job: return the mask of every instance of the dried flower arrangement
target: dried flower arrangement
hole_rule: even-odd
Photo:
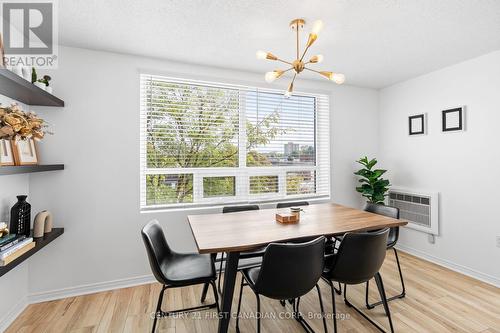
[[[14,103],[10,106],[0,106],[0,139],[15,140],[24,140],[32,138],[37,141],[42,139],[45,134],[53,134],[47,131],[48,124],[33,112],[24,112],[18,104]]]

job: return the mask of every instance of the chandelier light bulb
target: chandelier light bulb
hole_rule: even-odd
[[[315,22],[314,20],[313,27],[311,33],[317,35],[318,35],[321,30],[322,30],[323,26],[323,22],[320,20],[316,20]]]
[[[289,98],[291,97],[291,92],[287,90],[284,95],[284,97],[288,99]]]
[[[293,80],[289,85],[287,90],[284,95],[286,99],[287,98],[290,98],[292,94],[293,88]]]
[[[267,72],[265,75],[265,81],[268,83],[272,83],[278,76],[279,75],[278,72],[274,71],[270,72]]]
[[[320,63],[322,62],[324,58],[323,55],[316,55],[312,57],[311,58],[309,61],[311,63]]]
[[[267,55],[267,52],[260,50],[256,52],[256,55],[257,59],[263,60],[266,59]]]
[[[343,84],[345,81],[345,75],[340,73],[335,73],[334,75],[333,73],[331,80],[335,82],[337,84]]]

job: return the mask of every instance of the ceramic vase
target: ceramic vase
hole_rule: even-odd
[[[14,234],[21,235],[25,235],[29,238],[30,232],[31,210],[31,205],[26,201],[27,197],[25,194],[17,196],[18,201],[11,209],[10,232]]]

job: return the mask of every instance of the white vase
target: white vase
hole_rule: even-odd
[[[22,75],[24,79],[31,82],[31,68],[26,66],[24,66],[23,65],[22,70],[23,75]]]
[[[19,65],[18,65],[14,67],[13,68],[13,72],[18,75],[18,76],[23,77],[23,66]]]
[[[52,94],[52,87],[50,86],[45,86],[45,90],[49,93]]]
[[[41,82],[36,81],[35,83],[34,81],[34,85],[40,88],[41,89],[45,90],[45,84]]]

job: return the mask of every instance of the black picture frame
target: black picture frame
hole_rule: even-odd
[[[410,136],[415,135],[421,135],[426,133],[425,130],[425,114],[421,114],[417,115],[409,116],[408,125],[409,134]],[[413,124],[414,120],[420,120],[420,129],[417,129],[413,128]]]
[[[458,107],[454,108],[445,110],[442,111],[442,132],[464,131],[464,107]],[[458,124],[454,126],[454,125],[450,124],[447,117],[455,113],[459,114],[458,115]]]

